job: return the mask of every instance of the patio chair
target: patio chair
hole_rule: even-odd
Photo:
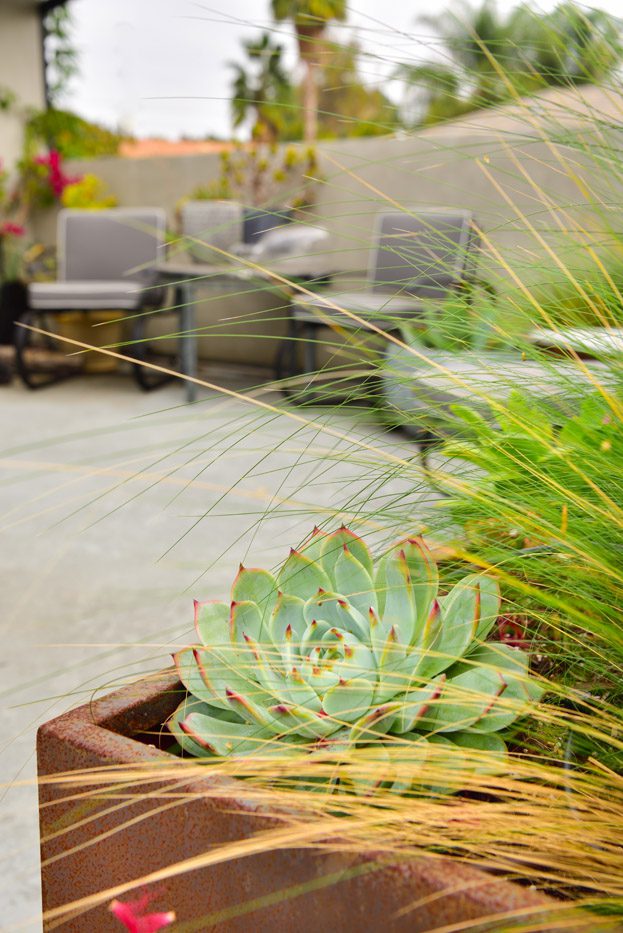
[[[188,238],[187,253],[194,262],[221,264],[227,259],[217,250],[230,251],[233,246],[239,244],[243,238],[243,206],[234,200],[198,200],[185,202],[181,210],[181,235]]]
[[[31,283],[28,288],[28,309],[23,319],[26,324],[42,324],[45,330],[50,330],[46,318],[69,311],[81,314],[103,310],[135,314],[149,307],[156,307],[162,294],[161,289],[155,287],[156,277],[154,267],[163,250],[166,214],[161,209],[143,208],[139,209],[113,209],[100,211],[64,210],[59,213],[57,230],[59,261],[58,279],[54,282]],[[27,386],[34,389],[60,381],[75,372],[75,368],[50,369],[49,364],[33,368],[29,359],[33,343],[31,330],[17,327],[15,344],[17,372]]]
[[[361,331],[379,329],[385,332],[399,330],[404,324],[421,318],[432,307],[441,310],[445,301],[454,293],[464,291],[469,299],[473,287],[478,283],[475,277],[475,258],[479,240],[472,213],[466,210],[437,209],[433,210],[391,211],[381,213],[376,219],[375,245],[370,256],[370,270],[366,287],[359,291],[336,292],[328,291],[314,297],[302,295],[292,300],[289,336],[280,349],[276,368],[279,375],[289,377],[317,371],[318,335],[320,329],[328,327]],[[304,364],[302,370],[297,366],[298,346],[303,342]],[[352,317],[332,307],[329,302],[357,317]]]

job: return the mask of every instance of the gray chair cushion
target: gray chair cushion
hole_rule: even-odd
[[[302,296],[292,301],[292,313],[296,320],[318,323],[331,322],[347,328],[356,329],[361,325],[344,314],[327,306],[323,298],[379,326],[391,325],[396,318],[410,319],[423,313],[424,304],[412,295],[402,295],[394,296],[377,292],[359,291],[360,292],[337,293],[326,292],[316,298]]]
[[[88,280],[84,281],[70,281],[31,283],[28,288],[29,306],[34,310],[134,310],[142,304],[145,294],[139,283],[132,281],[107,281]]]

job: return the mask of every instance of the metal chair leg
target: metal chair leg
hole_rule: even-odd
[[[153,372],[149,366],[142,365],[147,361],[147,345],[145,340],[146,324],[146,318],[143,314],[135,319],[132,329],[132,355],[137,361],[132,367],[134,380],[143,391],[151,391],[173,380],[173,376]]]
[[[29,366],[27,357],[28,351],[32,349],[32,332],[26,327],[17,326],[15,330],[14,346],[15,350],[15,366],[17,374],[24,384],[31,390],[38,389],[64,381],[76,375],[76,370],[57,370],[51,374],[35,377],[32,370]],[[20,324],[33,325],[38,321],[44,323],[44,329],[50,329],[45,326],[45,315],[29,310],[21,316]]]
[[[288,325],[288,331],[287,335],[281,342],[276,355],[274,371],[276,380],[279,381],[291,379],[303,373],[297,363],[299,341],[298,336],[299,328],[297,320],[293,317],[290,317]],[[288,386],[282,386],[281,390],[287,398],[293,397],[293,389]]]

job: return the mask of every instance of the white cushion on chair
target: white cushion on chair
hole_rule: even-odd
[[[35,310],[135,310],[140,306],[145,292],[137,282],[127,280],[109,281],[85,280],[83,281],[64,281],[33,283],[28,286],[29,307]]]

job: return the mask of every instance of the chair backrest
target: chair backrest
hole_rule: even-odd
[[[59,280],[115,280],[128,279],[149,285],[154,279],[156,274],[153,267],[157,261],[164,258],[164,245],[166,222],[165,212],[158,208],[148,208],[134,209],[117,208],[106,210],[62,210],[58,215]]]
[[[464,210],[440,209],[383,212],[378,216],[370,277],[372,290],[387,293],[405,293],[424,298],[443,299],[461,282],[466,281],[474,273],[477,248],[479,241],[472,212]]]
[[[241,242],[243,237],[243,206],[234,200],[198,200],[186,202],[183,206],[181,213],[181,235],[192,238],[188,244],[188,253],[194,261],[219,263],[227,259],[208,247],[213,246],[228,252],[232,246]]]

